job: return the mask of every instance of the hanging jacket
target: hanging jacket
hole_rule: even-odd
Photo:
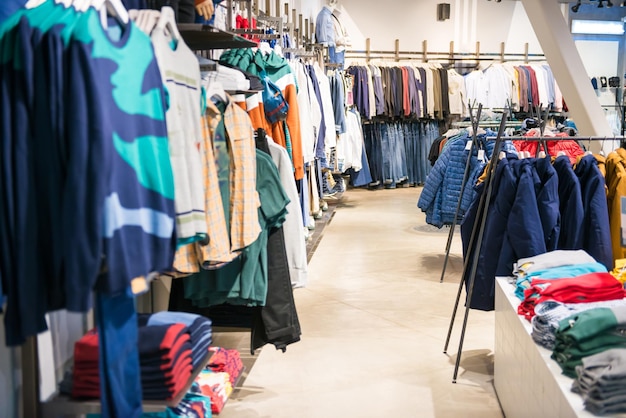
[[[582,249],[582,230],[581,226],[583,222],[584,213],[580,183],[567,156],[559,156],[554,161],[553,166],[558,176],[559,211],[561,216],[561,226],[558,244],[559,249],[569,250]]]
[[[465,134],[455,138],[451,138],[446,144],[442,152],[428,176],[423,190],[418,201],[418,207],[426,213],[426,222],[439,228],[446,224],[452,224],[454,219],[463,182],[468,152],[464,149],[469,136]],[[470,170],[466,185],[462,197],[458,220],[462,220],[467,209],[473,200],[475,192],[471,185],[475,184],[477,179],[484,167],[484,163],[477,158],[478,151],[474,149],[470,164]],[[487,141],[481,140],[486,148],[485,157],[489,158],[494,145],[493,141]]]
[[[533,166],[531,158],[511,162],[514,173],[518,179],[515,199],[509,215],[505,234],[496,272],[496,276],[510,276],[513,270],[513,265],[518,259],[538,255],[546,252],[545,241],[537,201],[536,191],[537,185],[540,181]]]
[[[506,230],[508,219],[516,194],[517,180],[510,163],[517,160],[515,154],[507,154],[507,157],[499,161],[494,176],[490,203],[486,220],[474,282],[470,308],[489,311],[494,309],[495,295],[495,275],[498,258]],[[477,242],[477,235],[474,239],[473,251],[468,254],[472,230],[475,222],[481,222],[483,215],[478,213],[479,202],[485,187],[484,182],[476,187],[477,194],[461,225],[464,259],[470,257],[464,278],[466,289],[468,289],[470,274],[473,264]]]
[[[540,181],[539,187],[536,191],[537,203],[547,251],[551,251],[557,249],[560,230],[559,196],[558,189],[558,177],[549,157],[534,160],[535,169]]]
[[[606,159],[606,183],[608,188],[607,205],[608,203],[610,228],[613,256],[614,260],[617,259],[626,258],[626,249],[622,248],[621,227],[622,205],[621,201],[623,196],[626,196],[626,150],[619,148],[614,152],[610,153]]]
[[[574,170],[579,179],[581,186],[584,211],[584,218],[581,226],[582,230],[583,249],[598,261],[606,266],[608,270],[613,270],[613,257],[611,245],[611,235],[609,223],[609,215],[606,195],[605,190],[605,180],[598,167],[598,163],[593,155],[585,155],[579,162]]]
[[[302,142],[301,138],[300,119],[297,98],[297,89],[294,75],[287,61],[275,53],[265,54],[259,49],[255,53],[250,48],[225,51],[220,58],[220,62],[225,62],[259,77],[263,72],[279,87],[289,107],[286,120],[270,124],[265,117],[261,93],[251,95],[243,102],[238,103],[250,116],[254,129],[262,128],[271,135],[275,142],[289,150],[295,170],[296,181],[304,177],[304,162]]]
[[[568,135],[564,133],[559,133],[555,135],[555,140],[550,140],[546,141],[547,148],[546,153],[550,156],[555,156],[559,154],[559,152],[564,152],[570,159],[571,164],[575,164],[577,159],[584,154],[584,151],[576,141],[572,140],[558,140],[559,137],[566,136]],[[513,141],[515,148],[519,151],[528,151],[533,157],[537,155],[537,151],[543,149],[543,147],[539,147],[540,142],[532,141],[527,141],[522,140],[518,141]],[[531,130],[525,135],[531,138],[539,135],[538,130]]]

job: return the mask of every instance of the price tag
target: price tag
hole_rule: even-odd
[[[472,146],[472,140],[468,140],[466,143],[465,150],[470,150]]]
[[[485,162],[485,151],[482,149],[478,151],[478,160]]]

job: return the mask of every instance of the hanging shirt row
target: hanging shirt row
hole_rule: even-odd
[[[386,63],[379,65],[355,65],[348,67],[347,72],[354,77],[354,101],[361,115],[368,120],[376,116],[415,118],[443,119],[452,114],[463,116],[467,105],[463,77],[454,70],[447,70],[438,64],[396,64]]]
[[[511,107],[513,111],[521,111],[528,112],[537,105],[558,112],[567,111],[562,94],[548,64],[516,65],[511,63],[490,64],[487,68],[473,71],[464,76],[467,99],[472,103],[482,103],[484,107],[490,109]]]
[[[463,76],[454,69],[446,69],[437,63],[423,64],[384,63],[377,65],[351,65],[346,71],[354,77],[354,101],[362,117],[368,119],[378,116],[398,118],[423,118],[443,120],[450,116],[468,117],[468,103],[482,103],[486,109],[499,109],[511,107],[513,111],[529,111],[538,105],[559,112],[567,109],[562,95],[549,66],[544,64],[523,65],[503,64],[491,64],[486,68],[472,71]]]
[[[307,263],[295,259],[305,253],[302,227],[293,229],[298,235],[287,252],[284,225],[290,200],[298,207],[293,165],[284,148],[275,153],[268,147],[258,151],[251,117],[216,84],[202,83],[198,60],[178,34],[171,9],[164,8],[156,20],[138,19],[134,24],[125,8],[116,8],[114,18],[99,10],[49,1],[19,12],[0,25],[0,101],[1,163],[0,176],[0,293],[6,301],[4,316],[8,345],[18,345],[46,328],[45,312],[66,308],[80,313],[90,309],[94,289],[100,356],[100,389],[103,416],[137,416],[141,411],[137,321],[132,290],[145,290],[148,279],[165,272],[196,274],[210,269],[229,268],[229,289],[210,290],[207,299],[254,300],[263,314],[259,333],[282,327],[283,335],[266,334],[260,341],[286,345],[299,340],[300,331],[292,295],[291,273]],[[290,129],[294,139],[300,136],[295,123]],[[276,141],[287,142],[277,129]]]

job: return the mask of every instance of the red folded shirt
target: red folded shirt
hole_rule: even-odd
[[[226,349],[219,347],[212,347],[208,349],[214,353],[210,359],[208,366],[210,367],[213,372],[225,372],[229,374],[231,384],[234,385],[237,379],[241,373],[244,367],[238,350],[230,349]]]
[[[565,303],[582,303],[622,299],[626,296],[623,285],[609,273],[589,273],[574,278],[552,279],[534,279],[530,288],[525,290],[525,299],[518,307],[518,314],[523,315],[526,319],[530,321],[534,315],[534,307],[539,303],[549,300],[553,300]]]

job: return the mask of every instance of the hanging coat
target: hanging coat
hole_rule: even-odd
[[[537,205],[540,217],[547,252],[557,249],[560,230],[559,196],[558,189],[558,177],[556,172],[551,163],[550,157],[538,158],[534,160],[535,169],[540,181],[539,187],[536,191],[537,197]]]
[[[605,189],[605,180],[598,167],[598,163],[593,155],[586,155],[580,159],[575,169],[575,172],[579,179],[581,185],[584,214],[583,222],[581,226],[582,230],[583,249],[586,251],[599,262],[605,265],[609,271],[613,269],[613,257],[611,245],[611,238],[608,207]]]
[[[539,181],[531,159],[524,159],[510,163],[518,180],[516,195],[508,220],[505,234],[496,272],[497,276],[511,276],[513,269],[513,264],[519,259],[545,253],[546,249],[540,214],[537,206],[536,185]]]
[[[608,190],[607,203],[608,203],[610,227],[613,255],[614,259],[626,258],[626,250],[621,243],[621,215],[622,211],[621,206],[621,197],[626,195],[626,150],[620,148],[609,154],[606,160],[606,182]]]
[[[581,226],[583,222],[584,212],[582,198],[582,193],[579,180],[574,172],[568,156],[564,155],[556,158],[553,165],[558,177],[559,210],[561,217],[561,226],[558,244],[558,249],[571,250],[582,249],[582,230]]]
[[[495,297],[495,275],[499,253],[505,235],[508,218],[516,195],[516,179],[509,162],[516,160],[516,155],[508,154],[506,158],[499,161],[494,176],[491,197],[491,202],[489,206],[474,282],[470,307],[474,309],[489,311],[494,309]],[[464,279],[467,291],[469,284],[469,278],[473,263],[477,236],[474,239],[474,251],[468,255],[467,253],[473,227],[475,222],[481,222],[482,216],[477,213],[480,199],[485,187],[483,182],[477,188],[478,192],[461,226],[461,230],[464,253],[464,259],[470,258]]]

